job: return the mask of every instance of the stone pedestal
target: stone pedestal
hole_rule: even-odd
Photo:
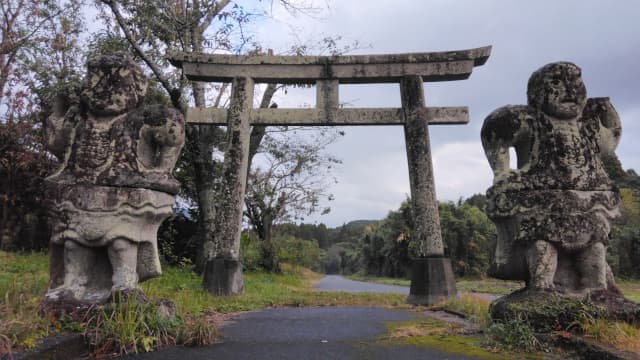
[[[242,271],[242,265],[239,260],[235,260],[220,258],[215,258],[207,261],[205,267],[203,284],[207,291],[216,296],[225,296],[242,294],[244,287]]]
[[[439,256],[414,259],[412,265],[411,284],[410,293],[405,302],[416,305],[430,305],[456,296],[456,291],[455,280],[450,259]]]

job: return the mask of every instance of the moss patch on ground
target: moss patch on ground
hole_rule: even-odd
[[[458,354],[475,357],[482,359],[510,359],[517,358],[534,359],[542,357],[538,354],[527,354],[506,352],[496,348],[488,348],[483,346],[484,337],[480,336],[476,336],[460,335],[463,326],[459,324],[452,324],[432,318],[426,317],[417,321],[405,322],[393,322],[387,323],[388,332],[380,338],[378,344],[387,345],[399,345],[424,346],[444,352]]]

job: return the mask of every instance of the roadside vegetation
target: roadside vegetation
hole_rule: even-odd
[[[356,294],[313,291],[311,287],[322,275],[300,266],[282,263],[280,274],[252,271],[245,272],[245,294],[234,297],[213,297],[202,289],[200,277],[193,273],[189,267],[166,266],[163,276],[142,283],[142,289],[149,298],[171,300],[176,306],[176,317],[162,317],[154,303],[139,303],[135,301],[120,301],[111,306],[92,313],[80,322],[63,317],[57,319],[44,316],[39,310],[39,303],[47,287],[48,275],[48,261],[45,253],[29,253],[21,254],[0,252],[0,292],[3,296],[0,305],[0,353],[7,353],[13,349],[29,349],[36,345],[39,338],[61,332],[83,332],[96,355],[144,352],[160,347],[177,344],[194,345],[210,344],[218,339],[217,326],[233,313],[279,306],[380,306],[409,309],[403,295],[387,294]],[[462,296],[430,308],[464,316],[467,325],[454,324],[428,318],[415,322],[391,325],[383,341],[428,346],[439,349],[487,358],[498,358],[510,352],[535,353],[549,349],[521,319],[501,324],[492,323],[488,317],[489,300],[484,296],[468,292],[480,289],[502,289],[503,294],[509,292],[514,283],[501,284],[495,280],[463,280],[458,283]],[[584,323],[576,326],[584,337],[605,345],[630,351],[639,351],[638,328],[621,323],[585,319]],[[628,297],[638,296],[639,282],[625,281],[620,283]],[[559,332],[557,336],[567,336],[565,332]]]
[[[187,267],[165,267],[163,276],[143,283],[142,288],[146,296],[152,299],[167,299],[176,304],[176,317],[162,317],[154,303],[139,303],[133,300],[116,301],[114,305],[93,312],[79,323],[64,316],[58,319],[48,317],[40,312],[39,304],[47,288],[48,276],[48,259],[45,253],[27,253],[23,254],[0,252],[0,354],[10,353],[12,349],[28,349],[34,347],[40,338],[64,331],[83,332],[96,354],[143,352],[159,347],[176,344],[197,345],[208,344],[216,340],[217,334],[216,325],[229,313],[282,306],[374,306],[405,307],[404,296],[392,294],[361,294],[318,292],[310,288],[321,275],[300,266],[281,264],[281,274],[252,271],[245,272],[245,291],[243,295],[232,297],[214,297],[202,289],[200,277]]]

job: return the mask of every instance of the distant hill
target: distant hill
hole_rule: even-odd
[[[347,223],[343,225],[345,227],[349,229],[354,229],[363,228],[369,225],[379,222],[381,220],[355,220]]]

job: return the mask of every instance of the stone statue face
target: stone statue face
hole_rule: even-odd
[[[111,54],[90,59],[88,63],[88,72],[82,93],[82,100],[88,107],[91,112],[97,115],[118,115],[136,108],[146,95],[147,85],[146,80],[141,71],[131,58],[121,53]]]
[[[574,119],[581,115],[583,109],[586,103],[586,89],[582,81],[580,68],[573,64],[564,62],[565,63],[555,63],[547,65],[533,73],[529,81],[528,92],[529,104],[550,116],[559,119]]]

